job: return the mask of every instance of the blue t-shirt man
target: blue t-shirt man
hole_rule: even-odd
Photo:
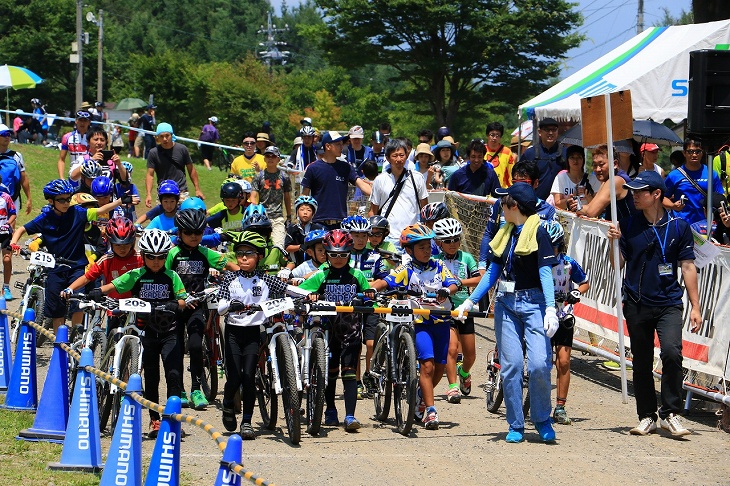
[[[494,189],[501,187],[499,180],[491,164],[482,164],[475,172],[471,168],[469,163],[454,172],[449,179],[448,184],[448,189],[452,191],[480,196],[487,196],[493,193]]]
[[[666,176],[665,183],[667,190],[664,196],[678,202],[682,195],[686,196],[685,206],[679,210],[675,210],[675,214],[686,221],[690,224],[706,220],[706,197],[699,191],[695,187],[680,170],[674,169]],[[707,167],[703,165],[699,170],[689,170],[685,164],[681,168],[702,190],[706,195],[708,182],[708,172]],[[713,171],[713,192],[722,198],[723,194],[723,189],[722,182],[718,174]]]
[[[318,209],[314,221],[318,223],[334,220],[342,221],[348,214],[347,201],[348,183],[355,185],[358,178],[355,169],[347,162],[337,159],[333,164],[318,160],[312,163],[306,169],[302,182],[302,187],[310,189],[311,195],[318,201]]]
[[[552,147],[548,148],[541,143],[527,148],[520,158],[520,161],[527,160],[533,160],[538,164],[539,172],[538,186],[534,189],[538,198],[545,200],[550,196],[550,192],[555,178],[560,171],[565,169],[565,161],[567,161],[566,149],[556,142]]]

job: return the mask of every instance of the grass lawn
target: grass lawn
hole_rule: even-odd
[[[40,213],[41,207],[46,204],[42,191],[45,184],[50,181],[57,178],[57,162],[59,155],[59,150],[30,145],[11,144],[10,149],[20,152],[23,156],[31,186],[33,205],[31,215],[26,215],[24,208],[19,211],[16,227],[22,225]],[[221,183],[228,174],[215,168],[211,171],[207,171],[202,165],[196,163],[201,188],[206,198],[206,204],[210,207],[220,202],[219,193]],[[122,157],[122,160],[127,160],[133,164],[134,168],[132,180],[137,186],[142,198],[141,207],[137,211],[138,216],[146,210],[144,206],[145,180],[146,166],[145,161],[141,159]],[[188,178],[191,195],[195,192]],[[66,169],[69,169],[69,161],[67,156]]]

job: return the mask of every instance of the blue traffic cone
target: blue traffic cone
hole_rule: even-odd
[[[240,436],[236,434],[232,434],[228,439],[219,470],[215,483],[215,486],[231,485],[240,486],[241,482],[241,477],[230,469],[229,465],[234,462],[241,464],[242,458],[242,440]]]
[[[9,386],[12,362],[12,354],[10,339],[10,332],[8,324],[8,317],[4,314],[0,313],[0,393],[6,392]],[[5,299],[0,296],[0,310],[6,310],[7,307]]]
[[[144,486],[153,486],[164,485],[168,486],[179,485],[180,463],[181,424],[169,416],[181,413],[181,403],[179,397],[173,396],[167,399],[153,453]]]
[[[133,486],[142,486],[142,406],[129,396],[132,392],[142,393],[142,383],[140,375],[134,373],[130,378],[120,408],[120,412],[114,432],[109,453],[104,468],[104,472],[101,479],[100,486],[114,486],[122,484]]]
[[[35,411],[38,403],[37,394],[36,353],[36,338],[35,329],[27,323],[35,320],[35,311],[29,308],[24,315],[18,339],[14,363],[11,373],[9,385],[4,405],[0,405],[4,409],[14,410]]]
[[[87,366],[94,366],[93,351],[88,348],[84,348],[81,354],[67,428],[60,463],[49,463],[48,467],[52,470],[92,472],[97,473],[101,471],[102,467],[98,406],[96,395],[96,385],[95,376],[83,368]]]
[[[61,343],[68,344],[68,327],[63,325],[58,328],[54,348],[35,420],[32,428],[21,430],[17,438],[21,440],[34,441],[45,441],[59,443],[63,443],[69,414],[68,379],[68,355],[61,347]]]

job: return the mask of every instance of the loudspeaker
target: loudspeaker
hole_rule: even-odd
[[[690,52],[689,76],[688,117],[688,132],[706,138],[725,138],[730,136],[730,50],[699,50]]]

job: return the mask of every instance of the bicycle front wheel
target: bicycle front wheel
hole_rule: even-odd
[[[321,425],[324,403],[326,368],[326,348],[324,340],[320,335],[312,340],[312,348],[310,353],[309,372],[309,386],[307,390],[307,432],[312,435],[318,435]]]
[[[381,422],[387,420],[389,413],[392,394],[386,338],[378,338],[376,343],[371,360],[370,369],[371,376],[375,384],[373,397],[375,413],[375,418]],[[377,336],[381,336],[384,333],[375,331]]]
[[[277,337],[276,346],[277,360],[282,389],[282,402],[284,410],[284,416],[287,424],[288,434],[292,444],[298,444],[301,438],[300,417],[300,396],[297,388],[295,362],[290,348],[288,335],[282,334]]]
[[[45,328],[48,328],[44,313],[44,290],[36,287],[31,290],[28,300],[27,308],[35,311],[35,322]],[[47,337],[42,333],[36,331],[36,347],[40,347],[47,341]]]
[[[418,379],[416,367],[416,357],[415,348],[412,336],[405,328],[400,334],[396,352],[396,375],[398,380],[394,387],[395,396],[394,405],[394,412],[399,433],[405,436],[409,434],[414,422]]]
[[[490,363],[487,368],[486,399],[486,404],[487,410],[491,413],[498,413],[498,410],[503,400],[503,389],[500,370],[494,363]]]
[[[259,409],[264,426],[269,430],[273,430],[276,425],[278,409],[278,398],[273,389],[272,380],[272,375],[271,362],[269,359],[267,347],[262,347],[259,356],[259,364],[256,373],[255,379],[256,393]]]
[[[94,331],[92,333],[90,349],[92,350],[94,359],[94,366],[101,371],[107,371],[104,367],[104,360],[106,352],[107,343],[106,334],[102,331]],[[109,384],[103,379],[97,376],[94,376],[96,383],[96,388],[98,408],[100,415],[100,430],[103,430],[106,424],[102,425],[101,420],[102,411],[108,394],[105,393],[105,386]]]
[[[214,343],[211,342],[211,337],[207,332],[203,334],[202,347],[203,366],[200,379],[201,385],[201,389],[208,401],[212,403],[217,395],[218,389],[218,368],[217,363],[213,358],[213,347]]]
[[[132,374],[137,373],[140,356],[139,355],[139,350],[134,343],[127,341],[122,349],[118,374],[118,379],[127,383]],[[115,428],[120,412],[122,399],[124,395],[124,391],[118,387],[112,399],[111,432]]]

